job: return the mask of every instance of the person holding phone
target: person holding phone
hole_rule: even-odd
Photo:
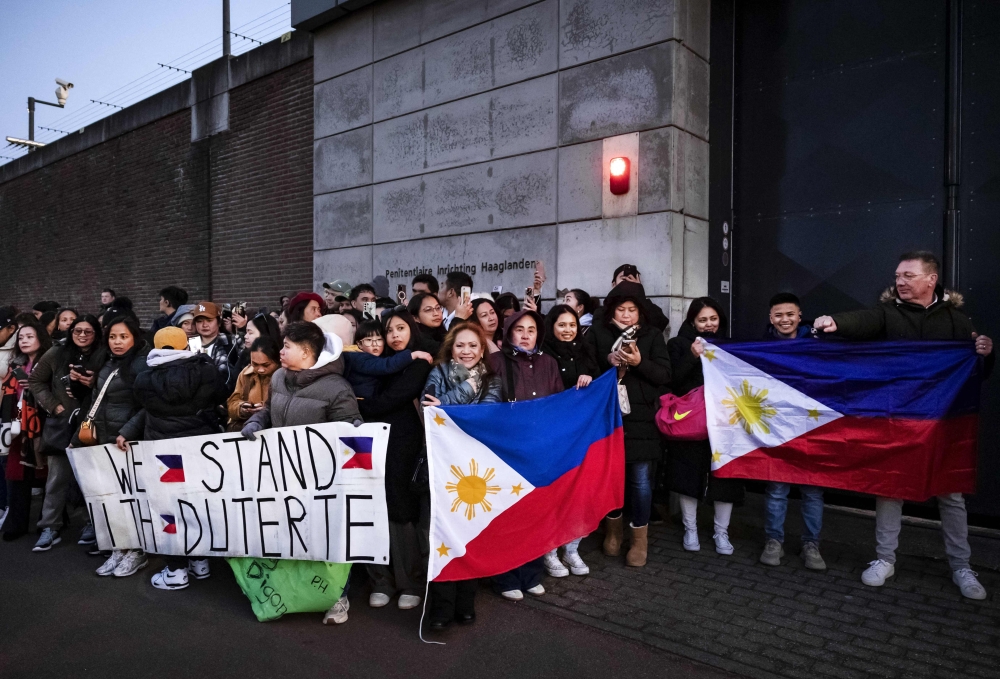
[[[467,274],[460,271],[453,271],[448,273],[441,290],[438,295],[440,303],[444,308],[446,313],[443,320],[443,327],[447,330],[456,319],[467,319],[472,316],[471,293],[473,286],[473,279]],[[463,294],[463,288],[467,288],[469,294]]]
[[[649,323],[646,313],[646,296],[642,284],[625,281],[615,286],[606,298],[600,323],[595,323],[585,338],[594,351],[600,372],[613,368],[617,370],[620,384],[625,385],[630,412],[622,417],[625,441],[626,505],[630,518],[630,544],[626,559],[627,566],[643,567],[647,561],[648,527],[652,506],[653,481],[656,467],[663,455],[662,441],[655,419],[660,396],[666,392],[671,382],[671,366],[666,344],[659,329]],[[609,556],[619,556],[624,537],[622,508],[608,514],[605,521],[604,553]]]
[[[100,326],[96,317],[84,314],[71,325],[65,345],[54,346],[41,357],[29,377],[28,385],[37,402],[49,415],[45,426],[50,430],[45,449],[48,471],[45,496],[38,526],[43,531],[33,551],[47,551],[61,540],[60,533],[63,527],[63,512],[66,506],[67,493],[74,477],[65,449],[71,444],[82,402],[88,398],[96,380],[97,373],[106,362],[106,348],[98,337]],[[95,540],[93,528],[88,522],[80,539],[81,544],[92,544]]]
[[[239,374],[234,391],[229,397],[227,404],[229,419],[227,431],[236,432],[241,431],[247,420],[257,412],[261,410],[269,395],[271,377],[280,365],[280,345],[273,336],[256,333],[249,348],[249,363]],[[256,329],[252,323],[246,327]]]

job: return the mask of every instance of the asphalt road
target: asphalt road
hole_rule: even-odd
[[[394,605],[375,610],[367,606],[368,587],[352,591],[350,621],[340,626],[322,626],[320,614],[293,614],[271,623],[258,623],[226,564],[214,561],[212,577],[175,593],[152,589],[148,579],[162,563],[154,556],[147,567],[131,578],[99,578],[93,573],[102,561],[75,544],[80,523],[64,533],[64,541],[47,553],[31,553],[35,538],[33,533],[11,543],[0,542],[0,675],[3,679],[57,677],[221,677],[260,678],[328,676],[345,677],[446,677],[486,679],[493,677],[643,678],[690,677],[710,679],[736,676],[519,604],[504,601],[483,589],[477,598],[477,623],[467,628],[453,628],[433,638],[446,642],[444,646],[422,644],[417,633],[420,610],[400,611]]]

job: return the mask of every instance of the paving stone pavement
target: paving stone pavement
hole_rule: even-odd
[[[990,595],[982,602],[964,600],[951,580],[947,562],[911,556],[898,558],[895,577],[880,589],[862,585],[860,575],[873,555],[854,546],[828,543],[822,546],[827,572],[806,571],[790,538],[786,539],[787,556],[778,568],[757,563],[763,539],[750,530],[733,530],[732,541],[737,551],[730,557],[716,554],[708,527],[701,530],[701,552],[685,552],[681,546],[681,528],[668,524],[651,527],[648,565],[641,569],[625,567],[623,558],[607,558],[600,552],[600,535],[592,535],[581,544],[581,554],[592,569],[587,577],[546,578],[547,595],[528,601],[529,605],[729,671],[751,677],[833,678],[888,677],[1000,677],[1000,573],[980,571],[980,579]]]

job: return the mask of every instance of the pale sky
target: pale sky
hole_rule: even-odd
[[[64,135],[39,128],[43,126],[72,132],[119,109],[90,103],[91,99],[127,106],[188,77],[183,73],[158,67],[157,63],[175,65],[188,71],[221,56],[222,0],[172,0],[163,3],[144,0],[5,0],[0,3],[0,157],[0,165],[25,153],[6,143],[6,136],[27,138],[27,96],[55,103],[56,77],[75,83],[64,110],[36,104],[35,139],[46,143]],[[289,2],[281,0],[231,0],[231,30],[266,42],[289,30]],[[257,44],[232,36],[233,53],[246,51]]]

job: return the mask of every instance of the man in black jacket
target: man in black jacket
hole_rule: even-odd
[[[874,309],[818,317],[814,323],[816,329],[854,340],[974,340],[976,353],[985,358],[985,375],[991,371],[994,361],[992,339],[976,333],[970,319],[960,309],[963,299],[958,293],[945,290],[938,285],[940,263],[932,253],[923,251],[902,254],[895,275],[895,287],[886,291]],[[967,514],[964,499],[960,492],[937,496],[945,549],[953,575],[953,581],[967,598],[980,600],[986,598],[986,592],[970,567],[971,550],[968,540]],[[862,583],[871,586],[880,586],[894,574],[895,553],[901,526],[902,500],[876,497],[876,558],[862,574]]]

